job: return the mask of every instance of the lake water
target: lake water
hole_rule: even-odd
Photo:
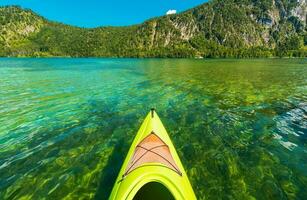
[[[142,59],[0,59],[0,199],[107,199],[124,158],[141,123],[150,108],[155,107],[171,137],[190,179],[198,199],[307,199],[307,59],[220,60]]]

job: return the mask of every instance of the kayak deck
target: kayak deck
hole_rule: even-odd
[[[134,154],[131,158],[124,176],[128,175],[131,171],[137,168],[142,166],[142,164],[149,163],[160,163],[173,170],[179,174],[180,175],[182,174],[181,173],[172,156],[169,149],[168,145],[161,140],[154,132],[152,132],[137,145],[135,149]]]
[[[173,199],[182,200],[187,199],[192,200],[196,199],[195,195],[178,155],[161,121],[155,111],[152,109],[143,122],[129,150],[118,176],[109,199],[112,200],[120,200],[125,199],[129,200],[136,199],[150,199],[150,194],[157,199]]]

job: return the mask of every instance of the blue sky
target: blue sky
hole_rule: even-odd
[[[106,26],[110,25],[115,26],[120,26],[140,23],[150,18],[163,15],[170,10],[175,10],[180,12],[201,4],[208,0],[129,0],[55,0],[0,0],[0,6],[7,5],[19,5],[25,8],[29,8],[48,19],[73,25],[84,27],[89,27]]]

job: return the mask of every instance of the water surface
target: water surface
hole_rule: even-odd
[[[305,199],[307,194],[307,59],[221,60],[113,59],[0,59],[0,199],[107,199],[124,158],[140,124],[151,107],[155,107],[170,135],[188,174],[198,199]]]

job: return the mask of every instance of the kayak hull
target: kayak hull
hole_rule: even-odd
[[[153,109],[146,117],[139,130],[129,150],[118,176],[110,196],[109,200],[121,200],[123,199],[132,200],[144,186],[150,183],[158,183],[163,185],[172,195],[177,200],[183,200],[187,199],[192,200],[196,198],[188,178],[177,153],[163,125],[156,112]],[[133,170],[129,171],[129,166],[132,166],[131,161],[136,155],[136,150],[141,142],[154,133],[157,139],[159,138],[167,148],[168,156],[169,160],[167,160],[156,151],[153,155],[156,154],[162,157],[161,160],[165,160],[168,161],[164,163],[160,162],[145,162],[136,167]],[[147,159],[142,155],[138,160],[143,159]],[[150,148],[145,150],[150,151]],[[150,156],[149,158],[146,160],[150,160]]]

